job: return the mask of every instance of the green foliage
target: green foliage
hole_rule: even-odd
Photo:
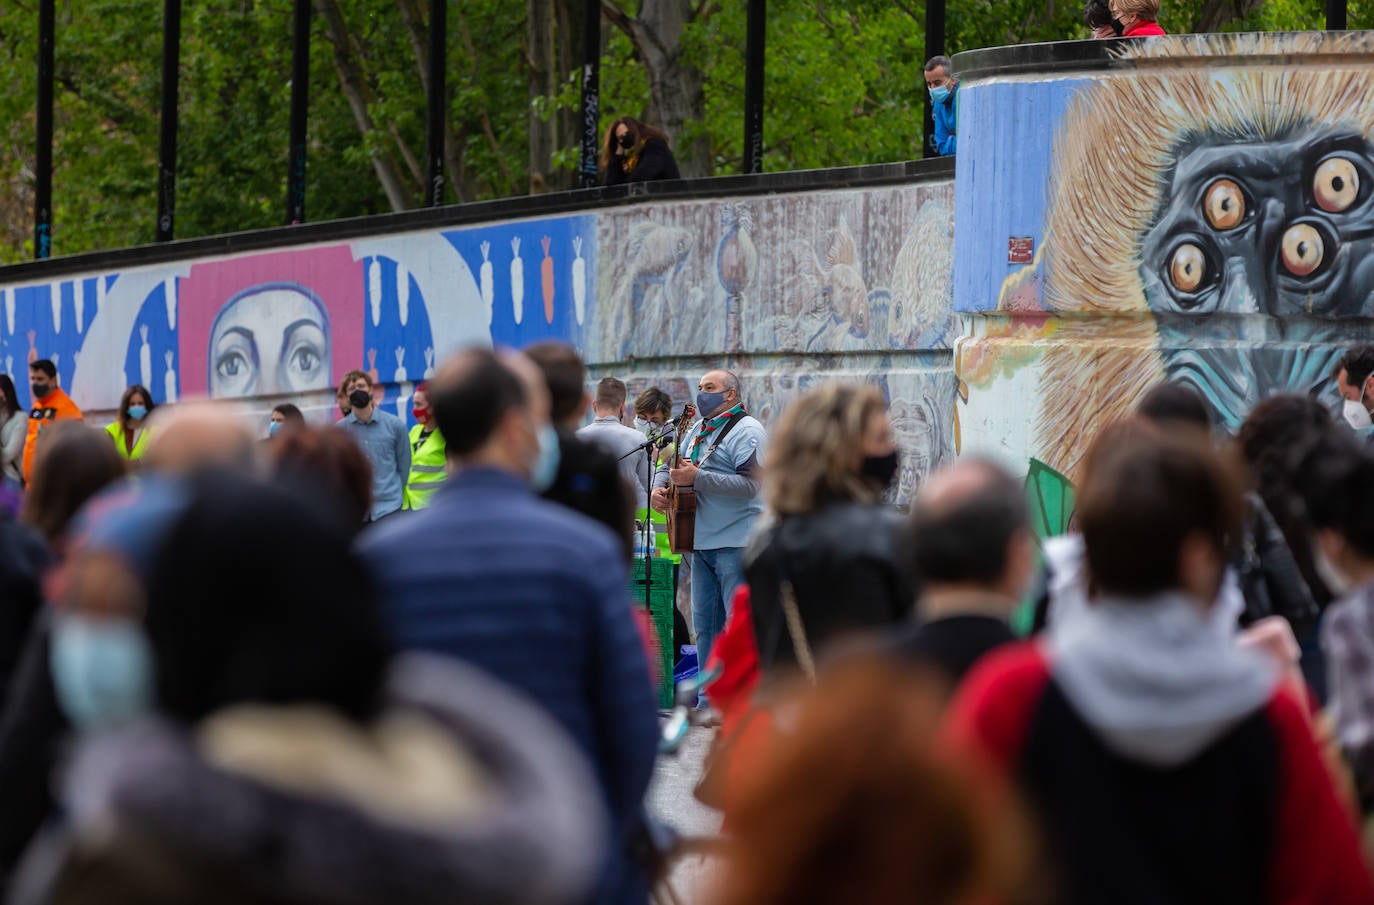
[[[777,170],[862,164],[919,157],[922,139],[925,0],[769,0],[764,169]],[[54,250],[62,254],[152,241],[154,232],[162,20],[152,0],[70,0],[58,4]],[[176,235],[184,237],[270,226],[283,223],[290,93],[292,0],[194,0],[183,7]],[[306,209],[311,220],[363,215],[392,209],[376,170],[388,166],[399,178],[408,205],[422,199],[426,104],[417,45],[403,12],[419,15],[429,6],[421,0],[338,0],[349,37],[347,52],[362,77],[366,108],[376,127],[363,135],[340,82],[333,43],[322,18],[313,17]],[[560,72],[557,95],[529,100],[525,5],[502,0],[455,0],[450,6],[448,61],[451,201],[509,196],[528,189],[530,126],[579,105],[579,72]],[[0,262],[31,257],[35,66],[37,0],[0,2],[0,77],[10,89],[0,96]],[[742,158],[745,0],[690,0],[694,17],[682,38],[683,57],[705,74],[705,111],[673,139],[680,150],[705,137],[713,173],[737,173]],[[1014,43],[1085,38],[1078,0],[948,0],[947,52]],[[1172,31],[1188,31],[1212,16],[1223,30],[1291,30],[1323,27],[1323,0],[1164,0],[1161,22]],[[602,128],[621,114],[645,118],[651,103],[646,65],[625,33],[607,22],[602,32]],[[1374,0],[1350,0],[1351,27],[1374,27]],[[579,150],[571,140],[553,152],[553,167],[566,172],[576,169]],[[617,5],[630,17],[649,4],[683,0],[627,0]]]

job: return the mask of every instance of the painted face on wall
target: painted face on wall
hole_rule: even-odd
[[[1330,131],[1282,141],[1198,145],[1181,153],[1158,220],[1145,236],[1141,249],[1141,273],[1151,309],[1195,315],[1217,312],[1299,315],[1356,316],[1374,310],[1374,154],[1374,150],[1362,135]]]
[[[219,312],[211,332],[208,358],[210,395],[214,397],[289,394],[331,388],[329,316],[316,298],[297,286],[271,285],[254,287],[230,299]]]

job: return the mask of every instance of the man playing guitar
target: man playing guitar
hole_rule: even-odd
[[[662,463],[657,470],[652,500],[655,508],[664,512],[668,506],[668,484],[693,488],[696,500],[694,542],[691,554],[692,618],[700,664],[706,663],[716,636],[723,630],[733,596],[744,579],[742,559],[745,546],[756,518],[763,511],[758,470],[766,443],[766,433],[761,423],[744,411],[738,377],[727,370],[713,370],[699,380],[696,402],[701,419],[679,438],[677,467]]]

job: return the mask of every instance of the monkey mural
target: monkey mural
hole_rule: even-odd
[[[1073,479],[1097,428],[1129,412],[1140,394],[1162,378],[1190,384],[1211,404],[1218,424],[1234,430],[1257,401],[1278,392],[1320,393],[1334,401],[1329,374],[1343,347],[1369,326],[1341,320],[1374,315],[1374,72],[1366,66],[1340,67],[1331,55],[1369,49],[1369,38],[1358,35],[1289,34],[1185,37],[1133,43],[1118,52],[1124,66],[1077,95],[1057,134],[1042,259],[1034,266],[1044,309],[1059,314],[1052,345],[1045,347],[1033,441],[1046,462]],[[1025,273],[1008,281],[998,305],[1001,311],[1024,311]],[[1214,66],[1170,65],[1170,58],[1240,57]],[[1321,52],[1320,65],[1292,65],[1287,56]]]

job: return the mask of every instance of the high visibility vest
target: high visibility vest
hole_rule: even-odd
[[[404,509],[418,510],[426,507],[435,491],[443,484],[447,477],[446,444],[442,434],[436,429],[421,443],[423,425],[417,425],[408,433],[412,450],[411,466],[404,494]]]
[[[126,450],[124,432],[119,422],[115,421],[107,426],[105,430],[112,440],[119,455],[126,460],[139,460],[144,456],[150,435],[150,431],[145,428],[141,428],[136,431],[134,437],[134,445],[132,451]]]

